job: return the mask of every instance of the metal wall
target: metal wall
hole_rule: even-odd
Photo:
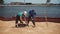
[[[7,18],[15,17],[17,15],[18,11],[26,11],[24,10],[28,11],[32,9],[34,9],[37,14],[38,17],[44,17],[45,15],[50,18],[60,18],[60,6],[47,6],[49,7],[45,6],[2,6],[4,7],[0,7],[0,18],[1,16]]]

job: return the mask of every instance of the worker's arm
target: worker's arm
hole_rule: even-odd
[[[21,16],[20,18],[20,23],[24,24],[23,23],[23,20]]]

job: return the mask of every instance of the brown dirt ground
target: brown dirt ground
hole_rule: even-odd
[[[29,23],[29,28],[28,26],[24,27],[21,28],[21,27],[16,28],[15,25],[15,21],[4,21],[0,20],[0,34],[60,34],[60,23],[48,22],[36,22],[36,27],[35,28],[31,27],[33,26],[32,22]],[[47,25],[48,23],[48,27]]]

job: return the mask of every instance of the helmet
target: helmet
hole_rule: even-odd
[[[24,11],[24,14],[27,14],[27,11]]]
[[[23,12],[26,17],[27,15],[27,11],[25,11]]]

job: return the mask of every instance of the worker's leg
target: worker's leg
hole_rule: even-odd
[[[32,22],[35,28],[35,21],[33,17],[31,18],[32,20]]]
[[[19,17],[18,19],[19,16],[17,14],[16,18],[15,27],[18,27],[18,23]]]
[[[27,22],[28,20],[27,24],[29,27],[29,22],[31,17],[29,15]]]

